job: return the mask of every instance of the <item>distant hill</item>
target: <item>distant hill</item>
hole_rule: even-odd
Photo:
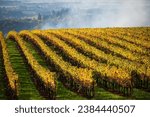
[[[37,29],[39,22],[39,21],[35,19],[36,20],[26,19],[18,19],[20,20],[14,19],[7,19],[3,20],[0,20],[0,31],[2,31],[5,35],[8,31],[12,30],[19,31],[25,29],[31,30],[29,29],[34,29],[35,26]]]

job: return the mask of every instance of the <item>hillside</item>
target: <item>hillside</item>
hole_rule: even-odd
[[[107,99],[150,99],[150,27],[143,27],[139,28],[133,27],[135,28],[102,28],[60,29],[38,30],[23,30],[19,32],[10,31],[5,38],[1,32],[0,35],[0,99],[17,99],[21,100],[24,99],[29,100],[36,99],[40,100],[49,99],[79,99],[83,100],[90,99],[96,100]]]
[[[11,30],[19,31],[24,29],[28,30],[35,29],[36,26],[37,28],[40,22],[38,20],[34,19],[35,20],[27,19],[18,19],[20,20],[16,19],[3,19],[5,20],[0,20],[0,29],[5,35]]]

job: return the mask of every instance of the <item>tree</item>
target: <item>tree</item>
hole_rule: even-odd
[[[40,13],[38,15],[38,20],[42,20],[42,17]]]

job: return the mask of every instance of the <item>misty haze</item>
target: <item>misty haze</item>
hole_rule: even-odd
[[[1,0],[0,3],[0,25],[1,23],[0,30],[1,30],[5,32],[12,29],[19,30],[24,29],[41,28],[39,29],[58,28],[67,28],[96,27],[126,27],[149,26],[150,24],[149,20],[150,18],[150,1],[148,0],[110,0],[106,2],[105,0],[91,0],[93,1],[87,0],[80,1],[78,0]],[[22,28],[16,27],[16,23],[20,26],[22,26]],[[40,21],[39,21],[38,17],[40,14]],[[6,25],[9,24],[9,26]]]

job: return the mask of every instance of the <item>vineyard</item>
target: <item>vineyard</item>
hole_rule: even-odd
[[[19,32],[11,31],[5,36],[0,31],[0,99],[9,99],[30,100],[34,99],[38,100],[53,99],[59,100],[66,99],[77,99],[82,100],[91,99],[95,100],[106,99],[150,99],[150,27],[142,27],[140,28],[104,28],[60,29],[38,30],[23,30]]]

